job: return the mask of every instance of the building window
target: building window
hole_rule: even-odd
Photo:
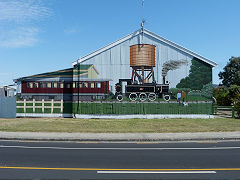
[[[101,88],[101,83],[100,82],[96,82],[96,88]]]
[[[58,83],[57,82],[53,82],[52,85],[53,88],[57,88],[58,87]]]
[[[49,81],[47,84],[47,88],[51,88],[51,83]]]
[[[90,82],[92,83],[89,83],[89,87],[92,88],[94,88],[94,82]]]

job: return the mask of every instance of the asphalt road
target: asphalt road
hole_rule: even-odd
[[[0,180],[5,179],[98,179],[175,179],[199,179],[229,179],[240,180],[240,141],[222,142],[196,142],[162,143],[108,143],[86,142],[48,142],[26,141],[0,141]]]

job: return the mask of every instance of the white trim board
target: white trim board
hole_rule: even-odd
[[[207,119],[214,118],[214,116],[213,115],[203,114],[131,114],[127,115],[111,114],[102,115],[86,114],[74,114],[76,115],[72,117],[74,117],[80,119],[163,119],[180,118],[186,118],[193,119],[191,118],[203,119]]]
[[[103,115],[83,114],[63,114],[51,113],[53,114],[47,113],[18,113],[17,112],[16,117],[71,117],[81,119],[163,119],[182,118],[187,118],[191,119],[195,118],[200,119],[210,119],[214,118],[214,115],[202,114],[130,114],[126,115],[110,114]]]
[[[217,63],[210,60],[194,52],[167,39],[157,35],[148,30],[144,29],[144,34],[146,34],[150,36],[175,48],[181,51],[199,59],[209,64],[214,67],[218,65]],[[90,58],[99,54],[129,39],[142,33],[141,29],[138,30],[116,41],[112,43],[85,56],[77,60],[72,63],[73,66],[77,64],[85,61]]]
[[[72,116],[72,114],[66,114],[62,113],[64,114],[55,113],[49,114],[51,113],[18,113],[17,112],[16,117],[57,117],[55,118],[60,117],[66,117],[71,118]]]

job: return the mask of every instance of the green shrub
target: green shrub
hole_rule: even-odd
[[[203,86],[202,90],[201,91],[201,95],[207,98],[212,98],[213,96],[213,87],[212,82],[209,83]]]
[[[180,91],[184,90],[187,95],[191,90],[190,88],[171,88],[170,87],[169,92],[171,92],[173,96],[176,96],[178,92],[179,91]]]
[[[239,119],[240,115],[240,101],[234,103],[234,107],[237,113],[237,116]]]
[[[193,90],[189,92],[188,95],[191,96],[202,96],[202,92],[199,90]]]

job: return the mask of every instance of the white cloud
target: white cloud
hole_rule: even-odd
[[[68,28],[70,29],[65,29],[64,32],[66,34],[73,34],[77,32],[77,29],[75,28]]]
[[[52,15],[52,11],[48,8],[43,5],[41,0],[0,0],[0,47],[16,48],[21,47],[28,46],[32,46],[39,42],[38,35],[40,31],[38,27],[36,27],[36,22],[37,22]]]
[[[31,27],[20,27],[6,32],[0,35],[0,47],[16,48],[18,47],[27,46],[31,46],[35,44],[40,40],[37,39],[37,35],[39,31],[37,28]]]
[[[34,20],[38,20],[42,18],[46,17],[52,14],[50,9],[46,7],[44,7],[41,3],[41,1],[33,0],[6,0],[0,2],[0,21],[10,21],[18,23],[22,23],[28,21]]]

